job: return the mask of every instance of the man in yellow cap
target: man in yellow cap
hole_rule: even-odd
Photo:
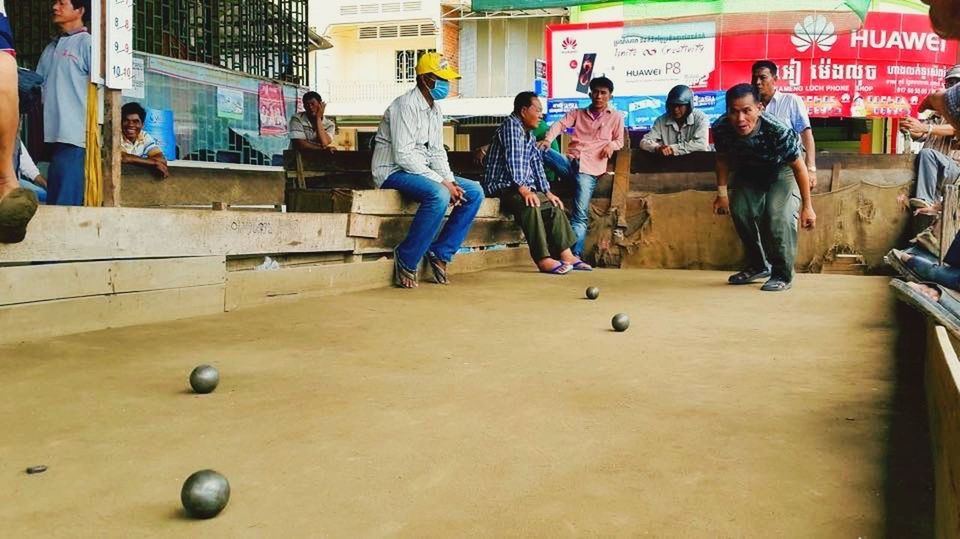
[[[437,283],[448,284],[447,267],[468,233],[484,196],[482,188],[478,182],[456,177],[451,170],[443,143],[443,116],[436,102],[448,96],[450,81],[461,78],[439,53],[429,52],[419,58],[416,68],[416,87],[395,99],[386,110],[374,140],[375,145],[371,168],[377,187],[397,190],[406,198],[419,202],[419,207],[406,238],[394,249],[395,285],[404,288],[417,288],[417,270],[422,259],[426,257]],[[454,208],[444,226],[443,221],[446,210],[451,204]]]

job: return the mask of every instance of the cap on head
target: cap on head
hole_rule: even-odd
[[[949,79],[953,79],[960,80],[960,64],[959,64],[952,67],[947,70],[944,78],[945,80]]]
[[[444,80],[453,80],[461,78],[460,74],[450,68],[448,62],[441,54],[434,52],[430,52],[422,54],[416,65],[415,71],[417,75],[422,75],[430,73]]]

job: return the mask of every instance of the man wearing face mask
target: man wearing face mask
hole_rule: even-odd
[[[484,197],[483,190],[478,182],[453,176],[443,144],[443,116],[436,102],[448,96],[450,80],[459,79],[460,75],[449,66],[441,54],[430,52],[422,55],[416,66],[416,87],[395,99],[386,110],[377,131],[371,169],[377,187],[397,190],[406,198],[420,203],[406,238],[394,249],[395,285],[404,288],[417,288],[417,270],[422,259],[426,257],[437,283],[448,284],[447,267],[465,239]],[[449,205],[455,206],[444,226],[443,219]]]

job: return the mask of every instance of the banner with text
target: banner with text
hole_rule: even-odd
[[[957,43],[940,39],[931,29],[927,15],[871,12],[860,30],[838,34],[827,15],[813,15],[799,18],[793,33],[767,33],[744,35],[717,35],[708,22],[635,26],[618,22],[547,26],[548,70],[551,107],[548,111],[587,99],[590,79],[604,74],[615,83],[615,106],[626,115],[628,128],[648,128],[655,101],[662,115],[666,94],[676,83],[691,86],[701,103],[712,107],[707,114],[722,114],[723,108],[716,109],[725,89],[737,83],[750,81],[750,68],[755,60],[770,59],[780,66],[780,89],[802,96],[812,117],[896,117],[913,114],[924,96],[942,87],[945,69],[957,62]]]

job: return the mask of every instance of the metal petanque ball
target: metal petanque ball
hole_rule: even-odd
[[[591,300],[596,300],[600,292],[598,287],[588,287],[585,292],[586,297]]]
[[[194,391],[199,394],[206,394],[212,392],[217,386],[219,382],[219,373],[216,368],[209,365],[200,365],[193,370],[190,375],[189,380],[191,386]]]
[[[629,326],[630,322],[629,317],[624,313],[617,313],[612,319],[612,326],[614,330],[618,332],[622,332],[626,330]]]
[[[230,485],[226,478],[216,471],[207,469],[196,472],[189,476],[183,485],[181,492],[181,502],[188,515],[195,518],[205,519],[214,517],[222,511],[229,501],[230,493]]]

